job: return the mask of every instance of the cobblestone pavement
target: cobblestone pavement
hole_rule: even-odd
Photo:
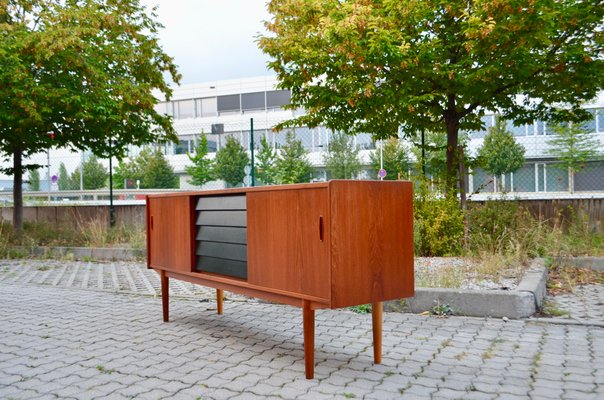
[[[148,269],[144,263],[128,262],[82,262],[58,260],[0,260],[0,282],[19,284],[26,284],[30,283],[60,287],[92,289],[115,292],[148,295],[156,297],[160,295],[160,283],[159,276],[155,271]],[[593,324],[604,325],[604,285],[589,285],[575,289],[575,293],[555,296],[550,298],[553,307],[563,312],[563,315],[553,318],[570,322],[584,322]],[[215,298],[215,290],[174,279],[170,281],[170,297],[212,300]],[[227,298],[233,300],[256,301],[247,297],[227,292]]]
[[[304,379],[301,311],[297,308],[256,302],[226,301],[224,316],[215,315],[215,303],[175,297],[171,302],[171,323],[162,323],[160,297],[81,289],[84,285],[60,285],[60,275],[35,263],[24,273],[10,263],[0,262],[0,291],[0,399],[70,398],[205,399],[303,398],[308,399],[355,398],[378,399],[600,399],[604,398],[604,327],[542,323],[528,320],[514,321],[461,317],[441,318],[395,313],[384,313],[384,352],[382,365],[373,365],[371,342],[371,316],[356,314],[346,310],[321,310],[316,313],[315,380]],[[103,264],[103,279],[107,267],[112,282],[111,264]],[[56,264],[44,262],[49,268]],[[60,272],[64,265],[57,262]]]
[[[156,296],[161,295],[159,275],[153,270],[147,268],[146,264],[133,262],[86,262],[55,260],[33,260],[0,260],[0,282],[19,284],[35,284],[61,287],[89,289]],[[215,299],[215,290],[205,287],[173,279],[170,283],[170,295],[176,297],[201,299]],[[249,298],[230,293],[228,298],[236,300],[243,300]]]
[[[583,321],[591,323],[598,323],[604,325],[604,285],[584,285],[576,288],[574,293],[568,294],[561,294],[550,298],[554,306],[567,314],[559,318],[574,321]]]

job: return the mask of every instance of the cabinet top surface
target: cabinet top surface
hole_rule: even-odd
[[[411,181],[392,181],[358,180],[331,180],[326,182],[296,184],[276,185],[257,187],[253,187],[235,188],[215,190],[189,191],[183,191],[172,193],[151,194],[146,196],[149,198],[175,197],[180,196],[193,196],[206,195],[204,196],[231,194],[241,194],[249,192],[274,191],[277,190],[300,190],[318,188],[327,188],[333,185],[411,185]]]

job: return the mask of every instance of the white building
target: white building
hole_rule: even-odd
[[[186,152],[193,153],[201,131],[207,134],[211,158],[225,142],[227,136],[235,136],[246,149],[250,147],[251,118],[253,119],[254,141],[258,145],[263,135],[277,149],[285,142],[285,132],[274,133],[271,128],[280,122],[299,115],[303,110],[286,110],[282,107],[290,101],[290,91],[278,90],[276,76],[260,77],[185,85],[174,88],[173,96],[169,102],[163,101],[156,106],[157,111],[173,116],[176,131],[180,140],[178,144],[166,144],[161,147],[175,171],[180,177],[181,189],[192,188],[185,173],[185,166],[191,164]],[[568,173],[556,166],[556,160],[547,155],[548,141],[552,133],[547,124],[541,121],[517,127],[509,121],[508,128],[526,149],[526,164],[520,170],[503,178],[503,187],[508,191],[522,195],[546,194],[550,197],[568,193]],[[313,180],[327,180],[328,176],[324,169],[323,155],[331,134],[329,129],[322,127],[312,128],[300,127],[295,129],[296,136],[309,152],[309,158],[314,167]],[[52,150],[49,154],[41,153],[27,161],[44,165],[51,164],[41,171],[42,191],[47,189],[46,177],[57,174],[60,163],[64,162],[70,173],[78,166],[83,154],[60,150]],[[575,175],[575,192],[604,195],[604,161],[597,161]],[[604,94],[586,106],[595,117],[585,125],[601,143],[601,151],[604,152]],[[369,166],[369,155],[376,147],[369,134],[360,134],[353,139],[361,150],[361,158],[367,168],[359,178],[373,178],[374,173]],[[468,177],[468,191],[492,192],[497,185],[484,171],[478,170]],[[481,146],[486,130],[470,133],[469,151],[474,152]],[[494,125],[494,115],[488,115],[482,118],[487,128]],[[0,183],[7,182],[11,177],[0,176]],[[129,155],[134,156],[139,150],[133,147]],[[207,188],[217,188],[215,181]]]
[[[175,88],[172,101],[158,104],[158,111],[165,112],[174,117],[174,125],[181,140],[179,144],[166,146],[165,151],[177,173],[184,174],[184,166],[190,164],[185,152],[194,151],[196,136],[203,130],[208,136],[211,151],[218,150],[226,135],[235,135],[245,148],[249,148],[250,128],[250,118],[254,118],[254,139],[258,142],[263,134],[277,149],[284,141],[285,133],[272,133],[271,128],[277,123],[290,118],[303,111],[283,110],[289,99],[289,91],[277,90],[277,79],[272,76],[190,85]],[[510,120],[508,128],[526,149],[526,164],[518,171],[502,178],[503,187],[508,191],[519,193],[559,193],[568,191],[568,173],[557,166],[556,160],[547,155],[548,142],[553,133],[546,123],[541,121],[517,127]],[[327,180],[322,155],[329,140],[330,131],[322,127],[312,129],[301,127],[296,129],[296,135],[310,153],[309,157],[316,169],[313,179]],[[575,176],[575,192],[604,192],[604,162],[594,162]],[[600,140],[604,154],[604,95],[585,106],[595,117],[584,126]],[[497,186],[494,179],[481,170],[476,170],[469,178],[469,191],[492,192]],[[369,165],[369,152],[376,147],[369,134],[355,136],[355,143],[360,146],[362,161]],[[470,133],[469,152],[475,152],[482,144],[486,130]],[[224,124],[224,135],[212,135],[212,124]],[[494,125],[495,115],[488,115],[483,118],[486,129]],[[187,187],[186,178],[182,178],[180,187]],[[368,168],[363,177],[370,177]]]

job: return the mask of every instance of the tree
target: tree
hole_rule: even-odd
[[[223,180],[230,186],[235,186],[242,183],[245,176],[245,166],[251,161],[245,149],[241,145],[238,140],[231,136],[227,137],[225,146],[220,149],[216,154],[214,168],[216,177]]]
[[[383,146],[382,153],[382,167],[386,170],[387,174],[384,180],[397,180],[399,175],[406,176],[410,167],[408,152],[408,150],[397,137],[392,137],[383,141],[379,146]],[[380,150],[378,149],[369,154],[372,166],[375,172],[375,177],[377,177],[380,169]]]
[[[99,162],[97,156],[92,155],[82,164],[82,168],[79,167],[74,170],[70,177],[70,181],[69,188],[72,190],[78,190],[80,187],[80,169],[83,173],[83,190],[94,190],[106,187],[108,176],[108,170]]]
[[[425,178],[429,178],[431,183],[440,186],[445,182],[446,176],[446,160],[447,136],[445,132],[440,131],[427,131],[424,136],[423,152],[422,149],[422,143],[414,143],[411,151],[417,161],[417,170],[422,172]]]
[[[62,161],[59,168],[58,177],[58,186],[59,190],[70,190],[72,189],[70,179],[70,178],[65,165]],[[78,187],[79,189],[79,184]]]
[[[311,165],[307,157],[307,152],[304,148],[301,141],[295,139],[295,133],[289,130],[286,135],[286,143],[282,147],[275,165],[278,184],[288,184],[309,182],[311,178]]]
[[[32,169],[29,171],[28,184],[28,190],[33,191],[39,191],[40,189],[40,174],[38,169]]]
[[[420,130],[447,132],[447,193],[453,198],[461,181],[459,171],[459,132],[482,129],[481,116],[488,110],[496,110],[506,118],[522,123],[534,120],[559,120],[588,118],[586,111],[579,113],[582,101],[593,98],[604,86],[604,41],[602,37],[604,10],[600,0],[561,1],[537,0],[530,2],[501,1],[421,0],[410,2],[395,0],[360,1],[356,0],[271,0],[267,6],[273,18],[265,24],[269,33],[259,39],[259,47],[273,59],[268,65],[276,72],[281,88],[291,90],[290,109],[304,108],[307,113],[277,125],[277,129],[295,126],[324,126],[352,134],[365,132],[372,133],[378,138],[395,136],[401,126],[411,135]],[[555,107],[560,103],[566,104],[569,112],[558,112]]]
[[[165,157],[159,149],[149,153],[141,153],[138,161],[142,161],[146,162],[146,166],[144,170],[144,175],[141,184],[141,188],[164,188],[166,189],[179,188],[180,184],[179,179]]]
[[[121,189],[126,188],[125,184],[126,180],[138,181],[141,186],[145,176],[145,174],[149,159],[153,157],[153,150],[149,147],[144,147],[137,156],[127,160],[120,160],[114,171],[113,180],[114,188]]]
[[[266,185],[271,185],[276,183],[277,176],[276,175],[276,165],[277,155],[273,147],[267,140],[265,136],[263,136],[260,143],[260,147],[257,157],[255,176],[257,180]]]
[[[561,161],[558,165],[568,171],[569,183],[569,192],[574,193],[574,179],[576,172],[584,168],[587,162],[604,158],[604,154],[600,152],[601,145],[597,139],[592,136],[589,132],[577,124],[556,124],[552,128],[556,136],[546,142],[549,146],[547,153]]]
[[[332,136],[329,142],[327,151],[323,157],[326,169],[330,174],[332,179],[353,179],[358,175],[362,168],[361,162],[359,158],[359,148],[353,144],[353,139],[349,136],[342,132],[335,132]]]
[[[164,73],[177,82],[180,78],[172,61],[162,50],[157,39],[159,24],[153,11],[149,15],[137,0],[110,1],[106,0],[64,1],[56,0],[11,0],[0,2],[0,105],[0,152],[7,161],[12,160],[12,166],[2,171],[14,176],[14,211],[13,220],[16,232],[21,234],[23,225],[22,178],[24,170],[37,167],[23,164],[23,158],[51,148],[91,149],[98,157],[121,156],[128,145],[140,145],[151,141],[174,140],[175,136],[170,117],[158,113],[153,109],[157,101],[152,91],[170,97],[171,91],[164,77]]]
[[[187,181],[194,185],[202,187],[206,183],[214,179],[213,168],[214,161],[208,158],[208,148],[207,137],[203,131],[202,132],[194,155],[187,153],[188,157],[193,164],[192,166],[185,166],[185,172],[191,176],[191,179]]]
[[[479,148],[478,153],[479,162],[489,174],[498,177],[509,173],[514,172],[523,166],[525,161],[525,148],[521,144],[517,143],[512,133],[507,130],[505,120],[498,116],[494,126],[489,128],[489,132],[485,135],[483,145]],[[499,189],[502,190],[502,179],[499,180]]]

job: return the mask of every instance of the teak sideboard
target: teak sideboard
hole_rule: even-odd
[[[413,247],[412,186],[410,182],[392,181],[352,181],[334,180],[329,182],[154,195],[147,196],[147,266],[160,272],[164,322],[169,320],[168,277],[217,288],[217,311],[222,314],[223,290],[295,306],[302,307],[306,377],[312,379],[314,374],[314,309],[337,308],[372,303],[374,362],[381,363],[382,321],[382,301],[414,296]]]

